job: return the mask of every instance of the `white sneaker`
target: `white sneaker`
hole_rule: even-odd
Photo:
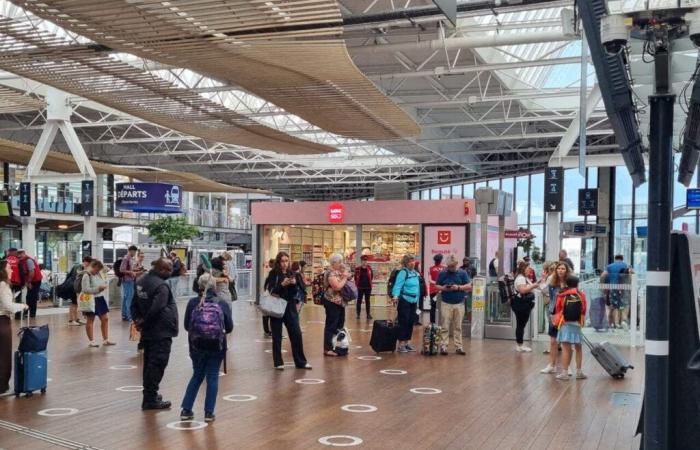
[[[93,348],[97,348],[99,347],[99,343],[98,345],[95,341],[90,341],[88,345],[88,347]]]
[[[68,324],[70,326],[80,326],[81,324],[76,321],[69,321]]]
[[[569,377],[573,376],[573,371],[570,367],[568,370],[568,375]]]
[[[550,364],[548,366],[540,371],[541,374],[552,374],[556,372],[556,368]]]
[[[569,381],[569,375],[563,372],[556,376],[556,380]]]
[[[623,321],[621,326],[623,330],[627,331],[629,330],[629,326],[627,322]]]
[[[284,370],[284,365],[278,365],[280,366],[275,366],[275,369],[278,370]]]
[[[111,346],[116,345],[116,343],[107,339],[108,340],[103,340],[103,346]]]
[[[580,369],[576,374],[576,379],[586,379],[588,378]]]
[[[522,350],[520,351],[527,352],[532,352],[532,349],[528,347],[524,346],[521,347]]]
[[[516,352],[523,352],[525,351],[522,346],[517,345],[515,349]]]

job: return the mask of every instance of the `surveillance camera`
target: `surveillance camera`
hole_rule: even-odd
[[[600,27],[601,33],[601,41],[607,53],[612,54],[618,54],[626,45],[629,38],[629,29],[625,21],[625,17],[621,15],[609,15],[602,18]]]
[[[693,11],[685,15],[685,21],[689,24],[688,31],[689,37],[696,47],[700,47],[700,9],[694,9]]]

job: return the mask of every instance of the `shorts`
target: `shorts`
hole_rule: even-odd
[[[73,305],[77,305],[78,304],[77,300],[77,296],[72,296],[70,300],[71,300],[71,304]]]
[[[579,324],[574,322],[567,322],[560,327],[559,332],[557,338],[557,342],[561,343],[580,344],[583,342],[581,337],[582,333],[581,328]]]
[[[551,324],[550,324],[548,328],[548,335],[553,338],[557,338],[559,332],[558,328],[557,328]]]
[[[624,309],[625,305],[623,297],[623,291],[619,290],[611,290],[609,296],[609,306],[613,309]]]
[[[109,313],[109,308],[106,301],[104,297],[100,296],[95,298],[95,312],[83,312],[83,315],[88,316],[101,316],[105,314]]]

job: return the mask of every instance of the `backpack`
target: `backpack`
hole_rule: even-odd
[[[391,273],[390,274],[387,284],[387,295],[392,298],[392,291],[397,278],[398,274],[402,269],[393,269]]]
[[[570,294],[565,297],[564,301],[563,312],[563,317],[565,322],[576,322],[580,321],[583,307],[582,302],[580,295],[576,294]]]
[[[202,299],[192,312],[189,327],[189,335],[190,341],[195,347],[199,347],[203,349],[209,349],[216,346],[218,350],[222,350],[225,338],[224,321],[224,314],[218,302],[207,302]]]
[[[327,270],[321,273],[316,275],[312,281],[312,296],[314,304],[321,305],[325,296]]]
[[[187,275],[187,268],[183,261],[178,258],[177,260],[176,258],[176,264],[180,264],[179,265],[177,272],[179,276],[183,276]]]
[[[506,274],[498,279],[498,287],[501,303],[512,303],[514,299],[515,295],[514,278],[510,274]]]
[[[118,279],[122,279],[123,275],[120,269],[122,264],[123,258],[120,258],[115,261],[113,265],[113,270],[115,275]]]
[[[82,292],[82,282],[83,278],[86,274],[85,270],[78,272],[73,283],[73,289],[76,295]]]

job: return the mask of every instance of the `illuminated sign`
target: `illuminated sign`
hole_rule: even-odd
[[[344,207],[342,203],[333,203],[329,205],[328,215],[328,219],[330,223],[344,223]]]

